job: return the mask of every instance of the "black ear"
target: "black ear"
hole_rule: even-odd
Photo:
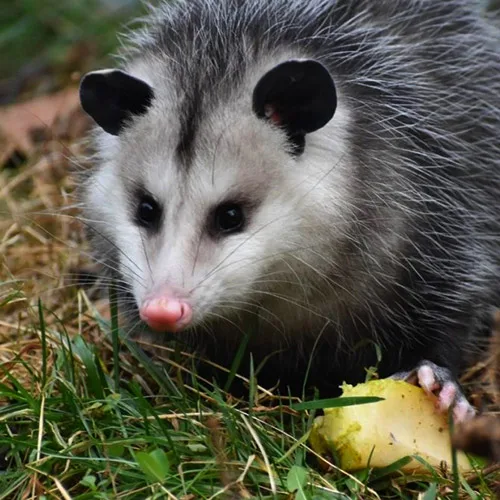
[[[83,109],[107,132],[113,135],[118,135],[129,118],[134,115],[144,114],[150,105],[154,95],[152,88],[143,81],[119,70],[105,70],[88,73],[82,80],[80,86],[80,98]]]
[[[253,109],[258,117],[269,120],[285,129],[289,137],[295,146],[295,152],[300,153],[304,147],[304,135],[321,128],[329,122],[335,113],[337,102],[335,86],[329,71],[319,62],[312,60],[290,60],[278,65],[265,74],[258,82],[253,93]]]

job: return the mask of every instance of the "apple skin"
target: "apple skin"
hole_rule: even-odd
[[[312,447],[317,453],[334,455],[338,460],[338,466],[347,471],[354,471],[368,467],[379,468],[384,467],[406,456],[418,455],[434,467],[439,467],[443,461],[451,467],[451,442],[447,416],[436,409],[435,401],[419,387],[400,380],[384,379],[372,381],[354,386],[344,384],[342,397],[360,397],[375,396],[385,399],[376,403],[325,409],[324,416],[316,418],[311,431],[310,442]],[[428,468],[414,459],[400,469],[406,472],[428,472]],[[463,472],[473,469],[465,453],[458,452],[457,457],[459,469]]]

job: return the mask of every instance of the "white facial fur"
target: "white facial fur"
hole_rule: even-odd
[[[247,81],[228,102],[223,103],[203,120],[196,133],[193,160],[188,168],[179,164],[175,151],[180,127],[176,112],[179,105],[174,88],[166,85],[163,77],[147,79],[145,70],[137,65],[130,73],[149,82],[155,90],[155,99],[148,113],[138,118],[117,137],[103,133],[100,139],[101,157],[105,160],[91,177],[86,189],[86,205],[92,219],[98,221],[97,228],[115,244],[119,253],[119,270],[132,291],[138,306],[146,299],[169,291],[190,302],[193,312],[193,325],[223,317],[231,321],[258,303],[263,317],[276,329],[289,333],[297,326],[311,321],[311,315],[324,322],[333,303],[323,291],[318,295],[315,288],[322,275],[331,271],[336,239],[341,237],[349,219],[350,177],[346,132],[349,126],[349,115],[339,90],[337,110],[332,120],[323,128],[307,136],[304,154],[294,157],[288,153],[284,132],[255,116],[251,108],[252,88],[268,68],[287,59],[282,57],[253,70]],[[242,199],[252,204],[246,229],[242,233],[213,238],[206,229],[209,212],[220,203]],[[141,185],[162,205],[164,216],[160,232],[152,234],[136,225],[133,218],[137,202],[130,194],[137,183]],[[328,248],[328,259],[322,257]],[[308,301],[314,296],[314,307]]]

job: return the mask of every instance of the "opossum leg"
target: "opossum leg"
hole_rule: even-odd
[[[463,393],[459,384],[448,368],[441,367],[430,361],[422,360],[412,371],[400,372],[395,374],[390,378],[400,379],[419,386],[423,388],[426,393],[437,396],[437,406],[439,410],[445,412],[452,408],[454,421],[457,423],[467,421],[474,417],[476,413],[475,409],[471,406]]]

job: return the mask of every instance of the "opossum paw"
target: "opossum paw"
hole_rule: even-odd
[[[452,408],[454,422],[458,423],[467,421],[474,417],[476,413],[475,409],[470,405],[450,370],[439,366],[430,361],[424,360],[419,363],[414,370],[407,372],[399,372],[393,375],[392,378],[400,379],[419,386],[427,393],[437,397],[436,406],[440,411],[446,412]]]

